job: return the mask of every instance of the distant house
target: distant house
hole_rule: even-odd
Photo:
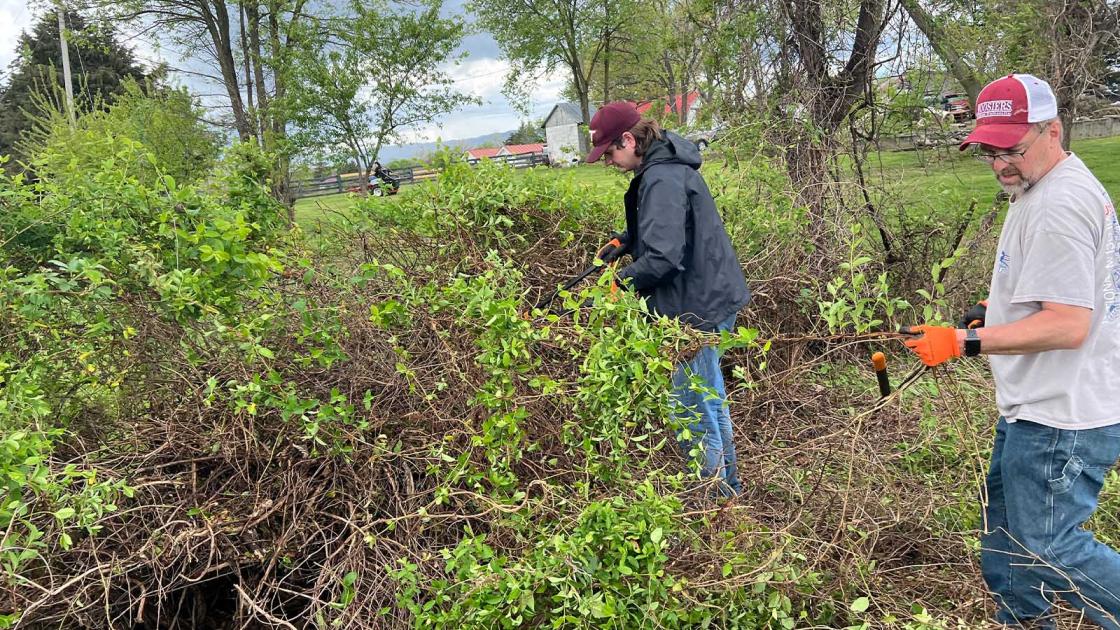
[[[579,162],[590,150],[589,135],[582,126],[588,121],[583,120],[580,105],[576,103],[566,102],[555,105],[545,119],[543,126],[545,130],[546,141],[545,146],[550,162],[554,165],[568,166]],[[589,114],[593,116],[596,110],[593,106]]]
[[[680,111],[682,107],[687,111],[686,124],[691,126],[695,124],[702,104],[702,99],[699,91],[692,91],[685,95],[678,95],[674,98],[672,103],[666,102],[662,112],[665,115],[674,114]],[[638,112],[644,116],[653,114],[649,113],[654,104],[654,101],[643,101],[635,104]]]
[[[534,143],[530,144],[506,145],[500,148],[497,154],[499,156],[510,156],[528,154],[541,153],[545,152],[545,143]]]
[[[464,151],[463,158],[467,161],[473,163],[485,158],[492,158],[498,155],[501,148],[475,148]]]
[[[475,164],[484,159],[504,160],[504,159],[516,156],[538,154],[544,154],[546,149],[546,145],[542,143],[537,143],[533,144],[506,145],[496,148],[475,148],[466,150],[463,154],[463,159],[469,163]],[[539,162],[532,162],[535,164]]]

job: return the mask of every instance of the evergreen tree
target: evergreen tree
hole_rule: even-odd
[[[516,130],[506,139],[505,144],[509,145],[522,144],[530,144],[541,143],[545,141],[545,135],[541,120],[531,122],[526,120],[521,123],[520,127]]]
[[[32,117],[37,111],[35,94],[63,95],[63,82],[58,20],[56,12],[48,12],[39,19],[30,33],[24,32],[19,39],[16,58],[9,67],[9,80],[0,89],[0,155],[10,155],[17,161],[25,157],[19,154],[19,142],[24,133],[32,127]],[[68,39],[68,50],[75,94],[75,107],[80,111],[111,103],[114,95],[121,93],[123,79],[130,77],[143,84],[147,75],[137,62],[131,50],[118,43],[111,30],[91,24],[78,13],[69,10],[65,15]]]

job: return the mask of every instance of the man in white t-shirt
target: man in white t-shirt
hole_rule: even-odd
[[[1120,456],[1120,224],[1108,193],[1077,156],[1062,149],[1056,99],[1047,82],[1021,73],[993,81],[980,92],[976,106],[976,126],[960,148],[974,147],[976,157],[989,165],[1012,201],[998,243],[984,327],[971,330],[919,325],[905,344],[930,366],[961,356],[991,355],[999,419],[987,483],[981,562],[983,575],[996,600],[1001,624],[1053,627],[1051,604],[1059,596],[1107,629],[1120,630],[1120,553],[1099,541],[1082,527],[1096,509],[1104,478]]]

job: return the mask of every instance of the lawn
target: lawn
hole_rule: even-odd
[[[990,166],[976,160],[967,152],[961,152],[954,147],[918,151],[884,152],[873,156],[868,165],[883,174],[886,181],[907,182],[915,200],[929,200],[949,193],[967,198],[974,197],[987,202],[999,190]],[[1117,157],[1120,153],[1120,137],[1074,141],[1072,151],[1081,158],[1103,184],[1114,199],[1120,194],[1120,175],[1117,171]]]
[[[351,208],[355,196],[349,192],[299,199],[295,203],[295,221],[309,236],[318,237],[331,222],[341,219],[340,213]],[[620,202],[625,183],[628,177],[611,168],[596,163],[596,165],[581,165],[571,168],[553,170],[558,176],[573,178],[589,189],[590,195],[613,190],[618,192]],[[403,186],[398,196],[387,198],[392,201],[406,195],[416,194],[422,187],[432,185],[428,181],[417,184]],[[518,173],[528,173],[526,169]]]
[[[909,206],[927,207],[932,212],[962,212],[973,199],[986,208],[999,190],[989,166],[973,159],[967,152],[961,153],[954,147],[936,149],[876,153],[870,155],[864,167],[870,186],[879,189],[876,197],[881,201],[889,197]],[[1105,186],[1113,198],[1120,196],[1120,171],[1117,157],[1120,153],[1120,137],[1074,141],[1073,148]],[[295,207],[296,221],[308,235],[321,235],[326,224],[338,218],[338,213],[351,207],[353,195],[342,193],[331,195],[297,200]],[[614,191],[621,197],[627,176],[601,164],[586,165],[554,170],[558,176],[575,178],[593,194]],[[401,195],[415,194],[418,186],[431,185],[426,183],[402,188]],[[717,158],[709,153],[707,170],[720,164]]]
[[[350,207],[354,196],[350,193],[338,193],[336,194],[298,199],[295,203],[295,216],[296,222],[305,232],[312,233],[320,230],[322,222],[330,221],[333,213],[340,212]]]

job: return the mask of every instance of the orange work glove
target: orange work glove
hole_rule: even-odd
[[[932,367],[954,358],[961,357],[960,343],[958,343],[956,330],[950,327],[923,325],[903,329],[903,331],[921,335],[920,336],[905,340],[904,344],[919,357],[925,365]]]
[[[613,238],[598,251],[596,255],[596,258],[609,262],[619,257],[617,252],[623,245],[618,237]]]

